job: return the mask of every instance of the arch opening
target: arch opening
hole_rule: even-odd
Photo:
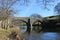
[[[14,20],[13,24],[17,27],[21,28],[21,33],[22,33],[26,32],[27,28],[27,22],[23,20],[17,19],[18,20]]]
[[[32,27],[33,25],[33,30],[39,32],[42,30],[42,22],[40,20],[36,20],[33,24]]]

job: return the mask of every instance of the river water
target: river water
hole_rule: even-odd
[[[25,40],[60,40],[60,33],[54,32],[43,32],[39,33],[33,32],[25,38],[27,39]],[[26,30],[26,25],[24,29],[23,27],[23,30],[20,32],[24,33]]]
[[[60,40],[60,33],[52,32],[46,32],[44,33],[38,33],[40,34],[36,33],[33,33],[33,34],[26,37],[26,40]]]

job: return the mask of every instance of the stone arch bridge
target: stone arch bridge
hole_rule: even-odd
[[[36,18],[24,17],[16,17],[12,19],[15,20],[16,23],[16,21],[19,22],[21,21],[26,23],[27,24],[28,23],[28,19],[30,19],[31,29],[32,31],[33,27],[33,23],[37,21],[39,21],[41,24],[43,21],[43,19],[41,18]],[[20,24],[21,23],[19,23],[19,24]]]

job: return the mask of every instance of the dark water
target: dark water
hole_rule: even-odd
[[[36,34],[38,33],[33,33],[33,34],[28,36],[26,39],[27,40],[60,40],[60,33],[52,32],[44,32],[46,33],[42,33]]]

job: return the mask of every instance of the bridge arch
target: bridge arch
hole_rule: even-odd
[[[24,20],[18,20],[21,21],[27,24],[28,23]]]
[[[27,21],[19,19],[14,20],[16,19],[13,20],[13,25],[17,26],[15,27],[20,27],[21,29],[26,31],[27,29]]]
[[[18,19],[15,20],[15,19],[11,22],[16,23],[18,22],[20,25],[20,22],[23,22],[27,24],[28,23],[24,20]]]
[[[32,27],[33,25],[33,30],[38,31],[36,32],[40,32],[42,29],[42,21],[41,20],[37,20],[33,22]]]
[[[43,23],[42,22],[41,20],[35,20],[33,23],[33,24],[37,22]]]

